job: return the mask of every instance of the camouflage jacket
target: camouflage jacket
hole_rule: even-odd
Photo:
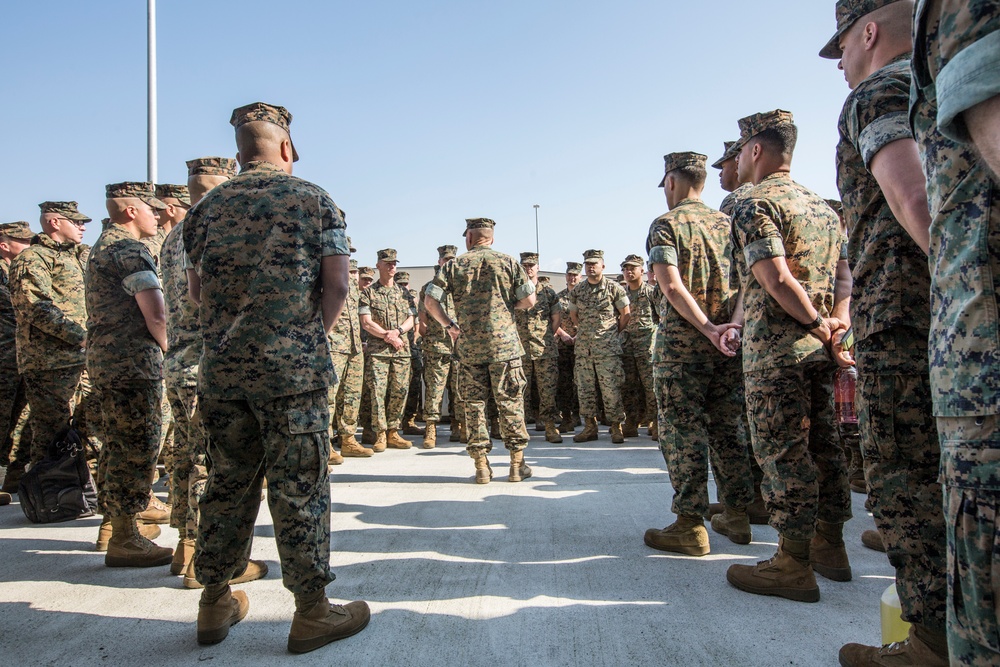
[[[418,311],[418,303],[419,295],[417,291],[409,288],[403,288],[410,304],[411,312],[414,318],[413,325],[406,335],[408,339],[412,358],[417,358],[421,356],[422,352],[422,338],[419,334],[417,323]]]
[[[360,294],[357,279],[350,279],[349,294],[343,310],[337,323],[328,335],[331,352],[347,355],[355,355],[362,352],[361,328],[358,314]]]
[[[165,239],[161,248],[159,266],[167,317],[167,328],[168,350],[164,355],[163,368],[164,378],[171,387],[191,387],[197,384],[198,365],[202,350],[202,339],[199,321],[199,306],[189,298],[185,254],[183,244],[183,221],[172,229]]]
[[[603,276],[595,286],[583,278],[569,294],[569,310],[578,314],[578,329],[575,345],[575,354],[586,356],[614,356],[623,354],[618,329],[618,311],[629,305],[628,297],[621,285]]]
[[[375,323],[388,331],[399,327],[414,313],[411,300],[404,289],[393,283],[387,286],[382,284],[379,280],[375,281],[361,293],[358,311],[359,315],[369,315]],[[396,350],[384,340],[375,336],[370,336],[367,345],[367,356],[390,357],[411,357],[409,337],[404,335],[401,339],[404,344],[400,350]]]
[[[793,181],[788,174],[775,173],[762,180],[737,207],[734,217],[736,242],[750,270],[744,286],[745,325],[743,331],[743,359],[746,372],[789,366],[808,361],[830,359],[823,345],[783,310],[776,300],[758,283],[751,270],[756,261],[784,256],[792,276],[798,281],[821,316],[829,317],[833,308],[835,276],[842,246],[842,238],[837,215],[822,198]]]
[[[10,373],[17,374],[16,350],[16,317],[11,298],[9,286],[9,270],[10,266],[8,260],[0,257],[0,369],[4,369],[5,375]],[[10,376],[4,379],[11,380]]]
[[[426,323],[426,333],[422,338],[424,351],[440,355],[452,355],[452,341],[444,327],[432,316],[426,310],[424,299],[427,289],[434,281],[430,281],[422,287],[418,297],[418,314],[424,316]],[[442,306],[449,317],[455,318],[454,304],[450,294],[445,294]]]
[[[654,333],[660,320],[659,307],[659,293],[655,287],[643,282],[637,290],[626,289],[630,307],[630,318],[628,324],[621,337],[623,352],[624,356],[647,356],[652,354]]]
[[[555,343],[554,330],[552,326],[552,319],[553,313],[561,310],[556,293],[551,287],[543,286],[539,288],[536,284],[536,305],[529,310],[516,310],[515,315],[519,336],[527,358],[533,360],[557,357],[558,353]]]
[[[518,334],[514,316],[515,304],[534,293],[535,289],[516,259],[486,246],[475,246],[471,250],[448,262],[443,266],[427,289],[427,295],[441,303],[447,293],[453,297],[456,318],[463,332],[457,342],[456,353],[462,364],[483,365],[520,359],[524,353]]]
[[[557,297],[561,311],[562,318],[561,323],[561,327],[568,335],[576,337],[577,329],[570,316],[569,303],[569,290],[565,289],[557,293]],[[564,348],[573,349],[574,345],[568,345],[556,336],[557,349],[562,349]]]
[[[912,134],[907,119],[910,82],[910,60],[906,54],[874,73],[858,85],[846,100],[839,121],[840,140],[837,149],[837,179],[849,233],[848,254],[853,280],[851,304],[851,320],[856,340],[863,340],[874,334],[892,327],[907,326],[926,332],[929,328],[930,275],[925,255],[894,217],[876,180],[869,170],[873,158],[884,146],[901,139],[912,139]]]
[[[167,232],[163,226],[159,226],[155,236],[145,238],[140,240],[146,246],[150,253],[159,268],[162,249],[169,232]]]
[[[201,320],[203,349],[199,370],[199,395],[219,399],[260,399],[294,395],[329,387],[335,377],[322,317],[320,270],[323,256],[349,255],[344,218],[328,194],[318,186],[288,174],[267,162],[248,162],[237,176],[215,187],[187,213],[183,233],[185,250],[201,281]]]
[[[122,381],[133,380],[158,380],[162,378],[163,355],[159,346],[149,332],[135,296],[139,292],[152,289],[160,290],[161,286],[156,273],[156,264],[147,247],[120,225],[112,224],[100,235],[91,255],[85,282],[85,289],[88,317],[88,332],[86,357],[88,373],[95,383],[106,386]]]
[[[712,209],[698,199],[688,199],[680,202],[669,212],[654,221],[650,227],[647,243],[650,264],[663,264],[675,266],[680,274],[683,284],[710,321],[717,324],[730,321],[736,290],[732,282],[732,248],[731,219],[723,213]],[[720,359],[721,355],[710,341],[668,304],[657,333],[653,356],[654,362],[700,363]]]
[[[17,350],[19,372],[61,369],[84,364],[87,313],[84,295],[84,274],[89,247],[71,242],[57,243],[44,233],[33,237],[31,244],[12,261],[10,275],[10,294],[17,316]]]

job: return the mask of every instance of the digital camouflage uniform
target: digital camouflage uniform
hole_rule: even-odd
[[[330,492],[326,474],[329,454],[327,391],[335,378],[322,319],[320,280],[321,257],[349,254],[344,221],[330,196],[316,185],[290,175],[268,162],[247,162],[239,175],[213,189],[188,212],[183,231],[185,251],[201,279],[201,317],[203,349],[199,370],[199,403],[208,438],[208,453],[211,469],[202,501],[195,560],[196,579],[205,586],[224,584],[247,567],[263,479],[268,481],[268,503],[273,520],[285,587],[300,596],[319,592],[334,578],[329,566],[330,536]],[[233,125],[255,119],[287,126],[290,115],[283,109],[257,104],[234,111]]]
[[[853,279],[851,311],[858,376],[856,399],[870,505],[895,573],[903,620],[919,624],[942,634],[945,630],[946,551],[938,469],[940,452],[931,404],[927,349],[930,283],[926,256],[897,221],[869,168],[875,155],[890,142],[913,138],[907,120],[910,80],[909,54],[899,57],[861,82],[847,98],[839,122],[840,139],[837,150],[838,182],[849,232],[848,253]]]
[[[521,343],[525,353],[522,360],[526,384],[525,397],[525,414],[529,413],[529,389],[536,382],[539,400],[539,406],[536,416],[537,421],[544,424],[556,422],[558,417],[556,406],[556,393],[558,381],[558,352],[556,348],[552,319],[553,315],[560,307],[555,291],[546,286],[536,286],[536,303],[531,309],[515,311],[515,319]]]
[[[85,367],[86,308],[83,290],[85,262],[89,247],[71,242],[58,243],[45,233],[33,237],[31,246],[18,255],[11,264],[10,277],[11,298],[17,315],[17,349],[18,367],[25,381],[27,400],[32,407],[31,424],[32,432],[31,461],[36,462],[45,457],[49,445],[57,433],[65,428],[73,412],[73,406]],[[56,212],[72,219],[90,221],[76,211],[76,202],[46,202],[41,205],[43,212]],[[85,415],[82,406],[77,415],[77,428],[86,437],[86,423],[96,416],[91,406],[89,415]]]
[[[449,406],[453,428],[456,421],[464,421],[464,416],[457,390],[458,376],[458,367],[453,355],[453,347],[451,339],[444,327],[426,311],[424,300],[427,290],[433,281],[424,285],[418,297],[418,315],[422,316],[426,324],[426,334],[422,336],[424,361],[424,384],[425,388],[424,415],[425,421],[437,423],[441,422],[441,407],[446,386],[449,392]],[[454,303],[450,294],[445,294],[441,303],[446,314],[454,319],[455,315]]]
[[[101,512],[107,518],[134,515],[146,509],[150,497],[152,477],[160,443],[162,387],[162,351],[149,332],[135,295],[146,290],[161,290],[155,263],[146,246],[121,225],[112,224],[100,235],[90,258],[86,280],[86,295],[88,315],[87,360],[88,372],[100,395],[105,438],[99,459],[99,478],[98,500]],[[108,197],[124,197],[144,184],[120,184],[108,187]]]
[[[172,477],[175,473],[174,469],[176,453],[175,424],[171,406],[164,380],[162,390],[161,413],[161,433],[159,449],[161,462],[165,465],[166,473]],[[159,226],[156,235],[139,240],[147,247],[157,266],[157,275],[162,285],[163,280],[161,259],[162,249],[168,234],[163,226]],[[173,196],[170,189],[178,186],[155,185],[156,196]],[[171,494],[171,502],[173,502],[173,495]]]
[[[655,288],[643,281],[637,290],[626,289],[630,307],[630,319],[622,335],[624,378],[623,398],[626,414],[631,422],[644,424],[656,420],[657,411],[653,377],[653,340],[659,318]]]
[[[371,391],[372,426],[379,433],[400,428],[410,380],[411,358],[408,339],[405,335],[400,338],[404,344],[400,350],[396,350],[381,338],[370,336],[368,341],[365,380]],[[358,312],[360,316],[369,315],[374,322],[388,331],[398,328],[414,314],[411,303],[404,290],[393,283],[387,286],[377,279],[361,293]]]
[[[968,142],[961,112],[999,92],[998,59],[1000,52],[1000,13],[995,0],[920,0],[915,11],[910,121],[924,163],[932,222],[930,230],[931,312],[929,347],[931,392],[941,446],[941,464],[948,559],[947,627],[952,664],[993,665],[1000,663],[1000,619],[998,615],[998,564],[1000,560],[1000,414],[1000,325],[998,319],[1000,284],[1000,185]]]
[[[456,353],[460,363],[460,388],[468,430],[468,449],[471,454],[492,449],[486,411],[488,398],[494,396],[498,410],[501,435],[506,448],[511,451],[521,451],[527,446],[528,436],[524,421],[523,393],[526,384],[522,366],[523,348],[520,342],[514,316],[514,304],[534,293],[534,288],[516,259],[485,246],[477,246],[444,265],[427,290],[427,296],[443,303],[446,294],[452,295],[456,315],[462,331],[457,343]],[[472,221],[466,224],[485,224]]]
[[[595,286],[583,277],[569,295],[569,310],[578,314],[578,331],[575,344],[575,366],[574,371],[581,416],[584,420],[596,419],[598,415],[597,391],[599,386],[607,418],[612,423],[622,423],[625,416],[621,398],[621,389],[624,382],[624,371],[621,358],[622,350],[618,327],[619,317],[617,312],[628,306],[628,297],[620,284],[604,276]]]
[[[332,361],[336,377],[328,392],[328,404],[332,417],[330,427],[331,438],[335,429],[342,435],[354,435],[357,429],[359,405],[364,381],[364,360],[362,347],[361,328],[358,314],[360,294],[357,278],[351,277],[348,297],[341,315],[336,324],[328,335]]]
[[[22,469],[30,460],[29,447],[21,446],[15,442],[15,428],[22,413],[27,404],[24,381],[18,371],[16,353],[16,317],[10,293],[9,282],[10,263],[5,259],[0,257],[0,467],[16,462],[17,468]],[[17,240],[27,243],[32,235],[27,222],[0,224],[0,236],[6,235]],[[19,445],[15,451],[15,444]]]
[[[834,363],[821,343],[790,317],[756,280],[750,270],[757,261],[784,256],[790,272],[802,286],[820,315],[828,318],[834,305],[834,282],[842,244],[838,218],[824,200],[779,172],[764,178],[737,207],[734,222],[737,248],[743,253],[748,269],[743,286],[746,324],[743,330],[743,359],[746,399],[755,456],[763,471],[762,493],[771,516],[770,523],[785,539],[809,541],[813,538],[817,519],[835,524],[844,523],[851,517],[851,502],[844,455],[834,422],[833,389]]]
[[[557,336],[556,341],[558,356],[558,383],[556,401],[558,411],[564,424],[572,423],[575,417],[579,417],[579,405],[574,375],[575,361],[575,344],[567,344]],[[569,290],[565,289],[557,293],[562,316],[561,327],[569,336],[575,337],[577,333],[577,326],[571,321],[569,306]],[[579,273],[578,263],[568,263],[568,267]]]
[[[411,369],[409,385],[403,415],[403,423],[412,426],[415,419],[422,412],[423,388],[422,380],[424,363],[423,346],[422,338],[418,334],[417,320],[419,295],[417,291],[409,288],[409,273],[401,272],[396,274],[395,278],[398,279],[401,273],[405,276],[405,281],[397,283],[403,290],[409,302],[414,319],[414,325],[406,334],[410,346],[411,362]]]
[[[729,508],[745,508],[753,498],[746,443],[738,437],[743,406],[743,382],[739,357],[724,357],[714,345],[672,307],[665,307],[655,336],[653,352],[653,372],[656,385],[659,442],[674,490],[672,512],[678,516],[701,518],[709,510],[708,483],[709,451],[713,454],[719,498]],[[684,199],[652,223],[646,243],[650,265],[662,264],[676,267],[683,284],[708,319],[715,324],[728,323],[737,293],[731,281],[731,219],[696,199]],[[667,170],[693,163],[688,157],[669,155]]]

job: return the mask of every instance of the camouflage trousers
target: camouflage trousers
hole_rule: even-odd
[[[655,390],[654,371],[651,354],[642,354],[638,355],[624,355],[623,360],[624,374],[623,399],[626,415],[638,423],[644,423],[656,420],[658,411],[658,401]]]
[[[467,448],[471,454],[475,450],[490,451],[492,447],[487,410],[487,401],[494,397],[499,415],[500,432],[505,446],[509,451],[519,451],[525,449],[529,438],[524,420],[523,394],[526,385],[521,358],[510,361],[479,365],[460,364],[460,388],[466,417],[469,440]]]
[[[1000,415],[977,417],[937,417],[937,428],[941,445],[941,477],[944,489],[944,507],[947,548],[947,631],[951,664],[980,666],[1000,664],[1000,579]]]
[[[895,326],[857,342],[855,350],[859,375],[856,399],[870,510],[885,544],[889,560],[896,570],[896,585],[905,621],[919,624],[944,634],[946,621],[946,544],[941,485],[939,481],[940,449],[932,408],[927,349],[927,331]]]
[[[331,412],[331,438],[335,429],[342,434],[353,434],[357,431],[359,411],[364,381],[364,359],[362,353],[352,354],[333,352],[332,357],[335,373],[335,380],[328,392],[328,405]]]
[[[558,347],[558,382],[556,398],[557,408],[563,420],[569,420],[570,416],[579,414],[579,404],[574,376],[575,360],[575,351],[572,346]]]
[[[418,413],[422,412],[423,394],[423,382],[422,384],[424,363],[423,354],[419,353],[411,357],[411,368],[409,384],[403,415],[404,415],[404,421],[408,421],[414,418]]]
[[[753,500],[748,449],[745,440],[740,437],[741,410],[743,406],[743,378],[739,359],[723,359],[719,361],[700,363],[657,363],[653,367],[657,400],[659,445],[667,466],[674,492],[672,511],[679,516],[704,516],[709,510],[708,482],[709,452],[713,453],[719,498],[729,507],[744,508]]]
[[[400,428],[409,386],[411,362],[410,357],[372,357],[367,361],[365,380],[371,390],[372,425],[377,432]]]
[[[424,352],[424,370],[423,377],[425,389],[424,414],[425,421],[439,423],[441,419],[441,408],[446,387],[449,391],[449,411],[453,420],[464,421],[463,416],[459,410],[461,404],[457,399],[457,363],[453,361],[451,354],[443,354],[429,350]]]
[[[206,458],[205,435],[199,414],[196,387],[166,385],[166,394],[173,414],[174,430],[172,459],[174,471],[170,474],[172,506],[170,525],[178,530],[182,538],[192,539],[197,535],[198,517],[198,503],[203,494],[208,475]]]
[[[537,386],[538,398],[538,409],[535,413],[537,422],[544,424],[557,421],[559,417],[556,407],[556,394],[558,382],[558,357],[554,356],[531,360],[527,356],[523,356],[522,363],[527,387],[531,387],[533,383]],[[525,391],[525,415],[529,412],[527,391]]]
[[[98,461],[98,503],[102,514],[109,518],[139,513],[146,509],[149,499],[160,439],[161,420],[162,382],[158,380],[127,380],[103,385],[98,382],[96,386],[104,418],[104,441]]]
[[[27,405],[26,388],[24,380],[18,373],[16,368],[0,369],[0,466],[6,466],[11,463],[19,463],[22,467],[30,462],[30,447],[20,445],[21,440],[16,432],[20,418]],[[30,443],[30,429],[24,440]]]
[[[834,419],[833,380],[836,365],[831,361],[819,361],[745,373],[746,399],[754,453],[763,472],[762,494],[771,516],[769,524],[782,536],[794,540],[809,540],[814,536],[816,520],[842,524],[852,517],[850,493],[845,458]]]
[[[89,436],[90,426],[94,421],[100,419],[100,409],[95,403],[89,382],[81,382],[84,372],[84,364],[68,368],[42,371],[30,371],[24,374],[27,400],[32,409],[31,422],[32,437],[30,451],[30,462],[36,463],[44,458],[53,439],[62,430],[66,428],[71,417],[75,417],[76,428],[84,440]]]
[[[372,407],[372,388],[367,379],[370,372],[371,357],[364,354],[363,369],[363,378],[361,400],[358,419],[359,425],[363,428],[369,429],[373,428]]]
[[[162,425],[159,451],[161,460],[168,475],[172,475],[174,467],[175,437],[174,420],[171,405],[168,398],[165,383],[162,390],[161,412],[161,421]]]
[[[605,414],[610,423],[620,423],[624,421],[625,415],[621,397],[621,392],[624,381],[624,371],[620,355],[598,356],[583,356],[576,354],[574,371],[581,416],[584,420],[598,417],[598,385],[603,402]]]
[[[210,472],[201,504],[195,560],[195,575],[202,585],[223,584],[247,568],[264,478],[268,485],[267,497],[280,559],[284,586],[296,595],[308,595],[323,589],[335,578],[330,569],[330,490],[327,472],[329,453],[327,392],[326,388],[297,395],[256,400],[218,400],[201,397],[199,402],[202,420],[209,435],[207,449]]]

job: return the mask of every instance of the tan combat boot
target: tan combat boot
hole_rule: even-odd
[[[659,550],[680,553],[693,556],[702,556],[710,553],[709,537],[701,517],[693,516],[679,516],[674,523],[661,530],[655,529],[649,529],[645,532],[644,541],[646,545]]]
[[[612,423],[610,426],[611,442],[614,444],[624,444],[626,440],[623,432],[621,423]]]
[[[881,647],[850,643],[842,647],[839,653],[839,663],[844,667],[868,667],[875,666],[898,667],[947,667],[949,663],[946,635],[942,632],[930,630],[925,626],[914,624],[910,628],[909,635],[906,640],[889,644]]]
[[[709,520],[716,515],[721,514],[725,511],[725,505],[720,502],[715,503],[710,503],[708,511],[704,516],[704,518]]]
[[[655,420],[650,423],[647,432],[649,437],[653,440],[658,440],[658,424]]]
[[[268,573],[268,567],[265,561],[252,560],[248,560],[248,564],[241,574],[232,578],[228,584],[239,584],[246,583],[264,578]],[[192,559],[184,573],[183,586],[189,589],[199,589],[203,587],[201,583],[197,581],[195,574],[194,564]]]
[[[202,645],[209,645],[219,643],[227,637],[230,627],[244,619],[249,609],[249,600],[243,591],[232,591],[228,585],[223,585],[207,587],[200,598],[197,622],[197,642]]]
[[[499,418],[495,417],[490,420],[490,435],[491,439],[502,439],[502,433],[500,427]]]
[[[341,455],[344,457],[369,457],[374,454],[373,450],[363,447],[356,439],[353,434],[341,434]]]
[[[417,426],[415,422],[415,416],[412,416],[404,422],[402,431],[404,435],[408,435],[421,436],[425,435],[425,430]]]
[[[885,545],[880,533],[876,530],[864,530],[861,536],[861,541],[864,546],[870,549],[884,553],[886,552]]]
[[[770,518],[770,512],[767,507],[765,502],[761,496],[759,489],[757,489],[754,500],[748,505],[746,509],[749,521],[753,525],[768,525]]]
[[[328,461],[328,465],[339,465],[343,464],[344,460],[343,456],[334,449],[332,441],[331,443],[329,456]]]
[[[412,446],[411,442],[401,437],[396,429],[388,429],[386,436],[386,443],[388,447],[399,449],[408,449]]]
[[[755,566],[736,564],[729,567],[727,571],[727,580],[736,588],[754,594],[776,596],[800,602],[819,602],[820,592],[809,559],[809,541],[801,540],[790,540],[780,536],[777,552],[770,560],[758,562]]]
[[[571,422],[571,420],[568,416],[564,416],[558,425],[558,429],[561,434],[568,434],[573,432],[574,428]]]
[[[112,532],[105,557],[105,566],[110,567],[153,567],[171,564],[173,554],[173,549],[160,547],[141,535],[134,516],[127,515],[111,518]]]
[[[814,571],[828,579],[840,582],[852,581],[852,572],[843,538],[843,523],[831,523],[817,520],[816,533],[810,544],[810,562]]]
[[[163,503],[150,491],[149,501],[146,509],[136,515],[136,520],[143,523],[156,524],[167,524],[170,518],[171,508]]]
[[[545,438],[547,442],[552,443],[559,444],[563,442],[563,438],[553,422],[545,422]]]
[[[452,419],[449,426],[450,429],[449,442],[462,442],[463,422]]]
[[[362,434],[361,445],[372,445],[376,443],[377,435],[375,431],[367,426],[363,428]]]
[[[99,533],[95,547],[95,550],[99,552],[106,552],[112,535],[112,529],[111,520],[105,516],[99,528]],[[161,530],[158,525],[140,523],[138,526],[140,534],[147,539],[152,540],[160,536]]]
[[[12,497],[10,493],[4,492],[0,492],[0,506],[8,505],[12,502]]]
[[[377,453],[384,452],[387,447],[386,434],[383,430],[383,432],[379,432],[376,438],[373,442],[373,452]]]
[[[711,519],[711,526],[714,531],[729,538],[734,543],[743,545],[750,544],[752,537],[752,532],[745,508],[732,508],[726,507],[723,513],[714,515]]]
[[[626,416],[626,420],[622,428],[623,437],[639,437],[638,428],[638,421],[632,416]]]
[[[431,421],[427,421],[426,425],[422,447],[425,449],[433,449],[436,445],[436,422]]]
[[[491,480],[493,476],[493,472],[487,457],[486,451],[482,449],[470,451],[470,455],[475,461],[475,482],[478,484],[488,484]]]
[[[509,482],[519,482],[532,476],[532,469],[525,463],[523,458],[524,452],[522,450],[510,452],[510,459]]]
[[[187,537],[183,537],[179,539],[178,546],[174,549],[173,558],[170,565],[170,573],[175,576],[184,574],[192,560],[194,555],[195,545],[195,540]]]
[[[582,431],[574,436],[573,441],[579,443],[590,441],[594,441],[598,439],[598,427],[596,418],[588,418],[586,425]]]
[[[345,605],[331,604],[322,590],[315,594],[296,596],[296,610],[293,617],[287,645],[288,651],[301,654],[315,650],[334,641],[352,636],[363,630],[370,620],[370,609],[365,601],[355,601]]]

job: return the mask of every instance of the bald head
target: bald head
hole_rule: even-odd
[[[491,245],[494,240],[494,229],[490,228],[479,228],[467,230],[466,234],[467,244],[470,248],[477,245]]]
[[[277,125],[264,121],[255,121],[241,125],[236,131],[236,140],[238,151],[237,158],[241,165],[245,165],[249,162],[258,161],[266,161],[281,167],[290,175],[293,161],[293,151],[289,133]]]

